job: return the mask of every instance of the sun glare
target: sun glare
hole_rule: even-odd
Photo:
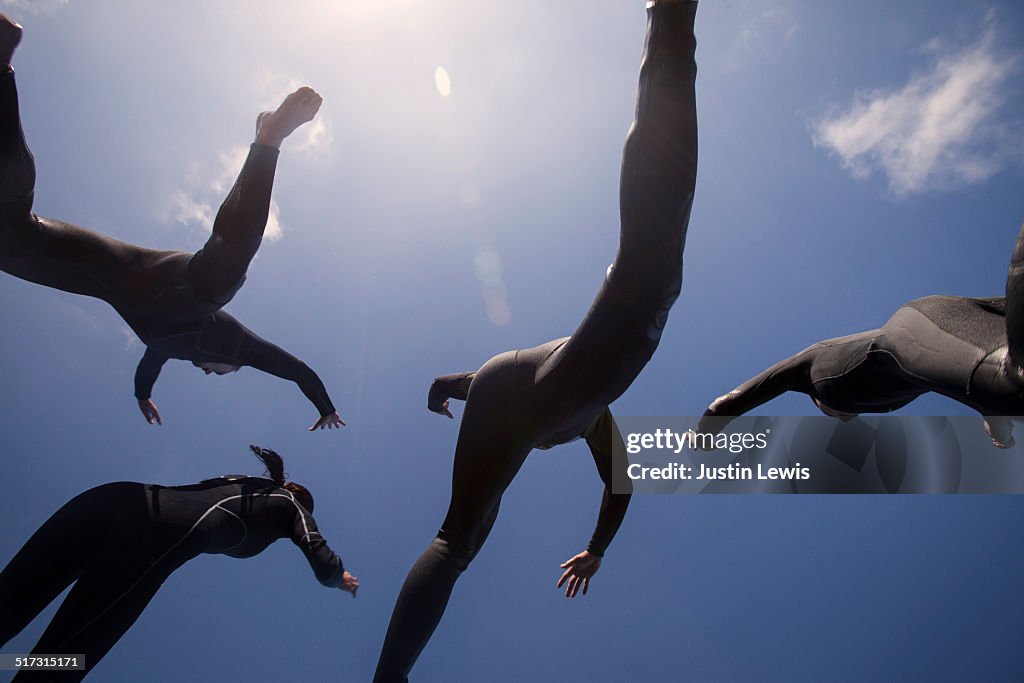
[[[448,97],[451,93],[451,79],[446,69],[442,66],[438,66],[435,71],[435,84],[439,93],[443,97]]]

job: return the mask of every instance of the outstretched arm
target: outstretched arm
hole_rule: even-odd
[[[428,409],[433,412],[454,418],[449,409],[449,399],[453,398],[462,401],[466,401],[476,370],[438,377],[433,381],[428,394]]]
[[[244,282],[247,269],[259,248],[270,213],[272,189],[281,142],[299,126],[314,118],[323,99],[309,87],[302,87],[287,96],[277,110],[260,114],[257,120],[258,129],[256,139],[236,181],[217,214],[209,241],[192,257],[189,267],[191,281],[199,298],[222,304],[229,302]]]
[[[291,536],[292,541],[304,554],[319,582],[326,587],[337,588],[352,593],[354,598],[359,585],[357,578],[345,571],[340,557],[332,551],[318,530],[315,520],[309,512],[292,497],[291,501],[295,510]]]
[[[600,477],[605,486],[597,522],[592,538],[586,550],[560,565],[565,570],[556,586],[560,588],[566,581],[566,597],[575,597],[580,589],[586,594],[590,579],[599,570],[604,553],[620,527],[631,499],[631,493],[614,493],[613,485],[617,471],[622,485],[629,486],[630,481],[626,473],[628,462],[625,458],[625,447],[610,410],[606,409],[584,433]]]
[[[157,423],[162,426],[162,419],[155,405],[151,399],[152,389],[167,358],[153,351],[148,347],[137,367],[134,380],[135,388],[135,395],[140,409],[149,424]]]
[[[303,362],[277,346],[257,337],[253,342],[245,364],[278,377],[295,382],[306,397],[319,411],[321,417],[309,430],[346,426],[338,414],[328,395],[325,387],[316,373]]]
[[[220,356],[222,362],[249,366],[280,378],[295,382],[306,397],[317,409],[322,416],[311,429],[346,425],[339,416],[322,382],[316,373],[299,359],[275,345],[261,338],[229,315],[219,310],[204,328],[199,341],[200,350]]]
[[[810,388],[810,371],[814,358],[824,347],[820,344],[816,344],[778,363],[726,394],[715,399],[705,412],[699,424],[698,430],[702,433],[716,434],[723,429],[736,417],[744,414],[788,391],[808,392]]]

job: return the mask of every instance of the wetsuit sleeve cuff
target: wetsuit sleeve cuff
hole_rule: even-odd
[[[334,572],[326,579],[321,581],[322,585],[331,588],[338,588],[343,585],[343,578],[345,570],[341,558],[336,555],[338,562],[338,566]]]

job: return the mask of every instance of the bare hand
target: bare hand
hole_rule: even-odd
[[[337,411],[322,417],[308,430],[312,432],[317,430],[340,428],[347,425],[340,417]]]
[[[445,399],[439,408],[429,408],[434,412],[443,415],[445,415],[451,419],[454,419],[454,416],[449,409],[449,399]]]
[[[430,411],[438,414],[445,415],[451,419],[455,419],[449,408],[451,395],[448,389],[448,385],[443,379],[439,378],[434,380],[428,393],[427,407]]]
[[[600,568],[602,560],[600,556],[592,554],[588,551],[583,551],[560,565],[565,570],[555,586],[560,589],[567,581],[565,594],[567,598],[574,598],[582,586],[583,595],[587,593],[590,579]]]
[[[356,594],[360,584],[358,579],[347,571],[343,571],[343,582],[339,589],[345,592],[350,592],[354,600],[356,598]]]
[[[154,424],[154,420],[158,425],[162,425],[162,419],[158,411],[156,406],[151,399],[139,399],[138,402],[139,407],[148,424]]]
[[[992,440],[993,445],[999,448],[1004,449],[1012,448],[1015,444],[1015,440],[1012,433],[1013,424],[1011,419],[1003,417],[986,417],[984,421],[984,429],[986,433]]]

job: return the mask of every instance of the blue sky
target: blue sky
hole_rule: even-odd
[[[251,561],[205,555],[178,571],[96,672],[96,680],[283,680],[369,680],[400,583],[445,514],[457,424],[425,411],[426,388],[435,375],[476,368],[495,353],[571,334],[595,294],[616,247],[618,170],[623,138],[631,118],[645,21],[641,0],[483,3],[413,0],[283,3],[4,0],[1,4],[27,28],[15,59],[24,125],[39,168],[35,211],[156,248],[198,249],[252,134],[255,116],[297,85],[312,84],[326,99],[317,123],[286,142],[278,168],[273,230],[228,311],[316,368],[350,427],[342,433],[304,433],[317,415],[293,386],[250,370],[213,379],[180,362],[167,365],[154,394],[166,425],[146,426],[131,395],[131,377],[143,347],[107,305],[0,276],[3,374],[0,433],[9,490],[0,501],[0,562],[6,562],[52,511],[81,490],[110,480],[185,483],[226,472],[260,473],[246,446],[254,442],[283,452],[291,477],[314,490],[321,529],[363,584],[357,601],[318,586],[297,550],[284,541]],[[699,414],[711,399],[812,341],[880,326],[901,303],[925,294],[998,295],[1021,222],[1024,11],[1018,3],[900,2],[881,10],[859,2],[705,2],[698,16],[700,167],[682,290],[655,360],[613,408],[622,415]],[[493,536],[456,589],[444,620],[413,672],[420,681],[483,680],[1016,680],[1024,662],[1019,646],[1024,556],[1018,540],[1024,502],[1016,497],[638,497],[586,599],[568,602],[554,589],[560,563],[586,546],[602,489],[583,444],[533,454],[507,494]],[[928,396],[905,413],[965,415],[963,406]],[[806,397],[788,395],[764,409],[777,415],[811,411]],[[27,652],[53,609],[5,648]]]

